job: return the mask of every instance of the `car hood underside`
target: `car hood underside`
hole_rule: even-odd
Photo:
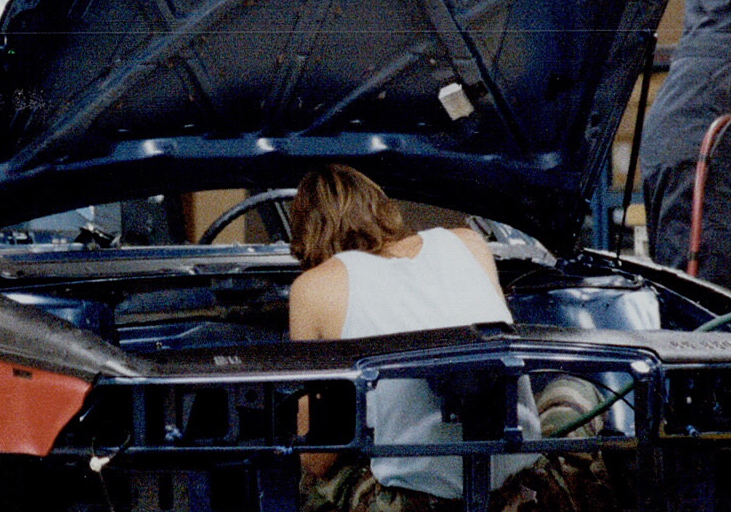
[[[292,186],[308,167],[328,160],[351,163],[402,195],[495,218],[541,238],[552,249],[571,246],[586,211],[587,204],[666,2],[662,0],[640,2],[527,0],[451,2],[443,0],[352,2],[316,2],[211,0],[194,2],[46,1],[10,1],[2,19],[2,107],[0,118],[0,220],[6,225],[54,211],[139,195],[204,188]]]

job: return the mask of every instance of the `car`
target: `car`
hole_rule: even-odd
[[[489,508],[490,458],[503,453],[602,453],[622,510],[727,510],[731,495],[724,483],[731,429],[731,291],[625,254],[580,248],[580,234],[622,115],[636,82],[652,56],[655,32],[666,0],[631,2],[568,0],[349,0],[176,0],[149,2],[122,0],[9,0],[1,18],[0,145],[0,500],[3,510],[263,511],[298,510],[299,453],[317,451],[346,452],[372,456],[458,455],[463,457],[466,511]],[[289,251],[288,203],[306,170],[331,162],[347,163],[366,173],[400,201],[416,226],[465,222],[490,242],[515,325],[488,324],[344,341],[287,339],[288,289],[301,270]],[[380,382],[393,378],[427,379],[444,403],[444,419],[463,424],[464,442],[438,445],[376,445],[366,422],[366,393]],[[597,435],[572,436],[573,426],[541,439],[524,439],[516,418],[517,380],[528,374],[537,392],[559,376],[579,377],[599,389],[604,427]],[[198,232],[191,205],[210,190],[217,204],[225,190],[248,191],[243,199]],[[243,215],[264,236],[220,243],[219,233]],[[297,401],[305,393],[315,397],[310,436],[297,436]]]

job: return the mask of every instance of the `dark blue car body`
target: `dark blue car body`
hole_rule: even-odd
[[[577,247],[578,236],[626,104],[653,47],[653,35],[665,7],[665,1],[424,0],[324,1],[232,0],[132,2],[128,0],[10,0],[2,17],[0,132],[0,356],[0,495],[3,510],[106,510],[265,511],[298,509],[299,452],[341,451],[372,456],[457,454],[463,457],[466,510],[487,510],[490,456],[503,453],[602,452],[617,483],[617,499],[626,511],[727,510],[731,496],[723,483],[731,429],[731,335],[722,320],[731,307],[731,292],[652,263]],[[287,291],[300,269],[289,253],[285,203],[291,192],[269,194],[273,244],[193,244],[186,241],[177,201],[193,191],[240,188],[256,191],[293,187],[308,167],[342,161],[363,170],[396,197],[462,212],[491,245],[515,325],[480,325],[348,341],[289,342],[287,330]],[[464,423],[464,442],[432,445],[376,445],[366,422],[366,393],[382,379],[426,378],[444,403],[445,417]],[[608,403],[607,428],[597,436],[523,439],[516,412],[518,378],[529,374],[537,389],[554,375],[577,375],[601,384]],[[313,414],[313,430],[307,438],[296,436],[296,399],[306,393],[329,397]],[[84,224],[89,211],[99,215],[110,204],[116,232]],[[37,219],[71,210],[61,226]]]

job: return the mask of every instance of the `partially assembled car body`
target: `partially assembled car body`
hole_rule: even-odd
[[[514,0],[236,1],[10,0],[3,15],[0,139],[0,294],[0,473],[2,510],[297,510],[300,451],[349,451],[369,456],[451,454],[463,455],[466,509],[483,510],[488,507],[489,456],[500,453],[602,452],[617,481],[617,498],[625,510],[724,510],[731,497],[722,482],[731,425],[731,335],[721,320],[731,308],[731,292],[666,268],[576,247],[576,241],[627,100],[652,48],[652,35],[666,6],[664,0],[634,2]],[[491,245],[516,325],[480,325],[359,340],[290,342],[287,331],[287,289],[300,270],[288,251],[287,198],[306,169],[329,162],[347,162],[372,177],[394,197],[462,212]],[[365,419],[366,393],[385,378],[428,378],[444,404],[445,419],[463,423],[464,442],[446,445],[375,445]],[[598,384],[608,403],[607,427],[597,436],[524,440],[516,419],[517,378],[529,374],[536,388],[558,374],[578,375]],[[261,191],[216,224],[200,244],[185,240],[183,198],[196,191],[232,188]],[[272,243],[210,244],[220,227],[238,214],[261,207]],[[304,439],[296,435],[296,400],[305,393],[330,397],[312,411],[313,431]]]

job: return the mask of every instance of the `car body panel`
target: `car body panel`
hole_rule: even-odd
[[[496,1],[445,2],[441,1],[357,3],[273,1],[249,3],[227,0],[136,5],[119,0],[103,2],[9,2],[2,23],[6,44],[5,112],[0,191],[25,206],[0,209],[0,217],[9,225],[62,205],[69,209],[96,194],[98,204],[117,194],[121,182],[127,195],[219,186],[234,181],[251,188],[293,186],[301,172],[297,167],[310,159],[345,160],[364,170],[385,186],[421,200],[495,218],[539,237],[552,249],[571,249],[625,107],[666,2]],[[439,96],[446,86],[461,87],[472,114],[452,120]]]
[[[601,451],[619,484],[615,493],[625,511],[724,509],[731,496],[724,483],[731,438],[731,292],[674,270],[619,255],[575,248],[590,196],[607,161],[614,135],[640,70],[648,63],[665,1],[436,0],[310,1],[169,0],[152,2],[113,0],[10,0],[2,18],[0,134],[0,286],[0,393],[6,406],[0,450],[0,508],[34,510],[260,510],[298,510],[299,453],[326,451],[372,456],[461,455],[467,511],[488,507],[491,457],[512,453],[541,453],[560,456]],[[282,237],[265,244],[195,245],[171,236],[160,247],[151,242],[170,200],[179,207],[182,193],[233,187],[255,191],[294,186],[306,170],[330,162],[344,162],[365,171],[395,197],[453,209],[489,242],[515,324],[485,324],[351,340],[290,341],[287,324],[289,287],[301,270]],[[460,423],[465,435],[460,442],[380,446],[367,422],[368,392],[389,379],[425,379],[441,402],[443,422]],[[538,394],[557,377],[581,378],[601,389],[603,430],[597,435],[526,439],[518,421],[518,381],[526,375]],[[131,215],[149,237],[136,245],[96,224],[96,214],[122,218],[128,199],[156,210],[154,215]],[[312,430],[304,437],[297,429],[298,402],[303,395],[311,396]],[[72,224],[58,218],[41,228],[41,215],[71,210]]]
[[[6,419],[0,425],[0,452],[44,456],[49,454],[59,433],[80,410],[92,384],[77,378],[53,373],[0,361],[0,406]]]

